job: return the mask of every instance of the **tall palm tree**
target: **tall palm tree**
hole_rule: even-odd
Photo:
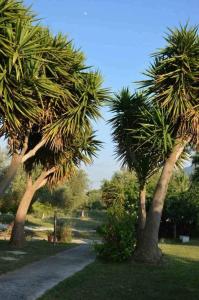
[[[142,261],[158,262],[163,255],[158,247],[158,235],[161,217],[169,182],[175,165],[178,161],[186,147],[198,145],[199,135],[199,95],[198,90],[199,68],[199,40],[196,26],[193,29],[186,26],[178,29],[170,30],[166,38],[167,45],[156,53],[154,63],[146,74],[150,78],[140,83],[142,88],[146,89],[148,94],[151,98],[151,102],[161,108],[166,118],[169,125],[172,129],[171,134],[171,144],[166,155],[163,168],[155,190],[151,207],[147,218],[144,232],[142,242],[137,250],[135,258]],[[153,135],[155,138],[156,131]]]
[[[13,42],[13,38],[16,39],[17,51],[9,57],[10,51],[5,52],[5,59],[9,68],[13,61],[13,56],[15,63],[11,80],[8,84],[8,88],[12,87],[11,83],[16,83],[15,86],[16,91],[20,90],[17,95],[19,98],[13,97],[14,90],[12,88],[12,99],[14,104],[4,105],[5,109],[9,108],[9,112],[5,111],[0,114],[2,124],[1,135],[7,137],[8,140],[10,153],[12,158],[11,163],[3,179],[0,183],[0,194],[3,193],[14,177],[19,166],[35,155],[38,150],[46,143],[50,143],[52,147],[57,148],[62,147],[62,134],[69,135],[81,130],[86,131],[90,130],[90,119],[96,119],[100,114],[99,109],[107,95],[107,90],[101,87],[102,82],[100,74],[92,71],[86,67],[83,53],[74,49],[73,44],[60,34],[54,37],[48,30],[33,24],[33,19],[29,10],[27,10],[20,5],[22,12],[26,12],[28,21],[20,15],[20,20],[13,18],[13,31],[11,47],[16,48]],[[30,139],[33,131],[38,133],[37,143],[32,143]],[[25,110],[26,106],[26,102],[32,104],[30,111]],[[10,33],[5,32],[4,40],[10,38]],[[15,1],[9,1],[12,5],[16,4]],[[4,15],[7,8],[7,5],[4,9]]]
[[[144,141],[140,138],[138,139],[142,125],[146,120],[146,110],[151,117],[151,110],[150,105],[147,101],[147,97],[142,92],[131,94],[128,88],[123,88],[120,93],[116,94],[114,98],[109,103],[112,114],[113,112],[113,116],[109,121],[112,126],[112,135],[115,146],[115,152],[118,159],[122,164],[122,166],[127,166],[128,169],[135,172],[139,183],[139,207],[138,230],[138,243],[145,226],[146,218],[146,185],[149,178],[157,171],[161,164],[161,155],[159,150],[152,147],[152,141]]]
[[[26,151],[27,145],[27,135],[24,134],[24,130],[29,131],[29,124],[38,120],[42,115],[42,103],[41,98],[44,96],[57,96],[62,93],[56,84],[44,77],[42,73],[35,70],[34,65],[43,65],[42,56],[47,52],[53,52],[49,45],[41,46],[42,37],[40,27],[32,24],[35,20],[30,10],[25,8],[20,1],[9,0],[5,1],[0,1],[0,19],[1,23],[0,34],[0,46],[1,50],[0,55],[0,121],[1,125],[0,136],[6,137],[9,143],[12,160],[11,165],[8,169],[3,181],[0,184],[0,194],[3,193],[15,174],[21,160]]]

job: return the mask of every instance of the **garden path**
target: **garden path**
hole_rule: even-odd
[[[94,261],[95,257],[94,253],[92,252],[89,244],[84,244],[79,246],[63,251],[53,256],[51,256],[43,260],[32,263],[12,272],[7,273],[0,276],[0,299],[11,300],[34,300],[36,299],[46,292],[46,291],[65,279],[71,276],[75,273],[83,269],[87,265]]]

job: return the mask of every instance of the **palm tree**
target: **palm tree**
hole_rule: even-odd
[[[49,143],[52,147],[57,148],[62,146],[61,135],[69,135],[81,130],[85,131],[90,129],[90,119],[96,119],[100,114],[99,109],[107,95],[107,90],[101,87],[102,82],[100,74],[93,72],[85,66],[84,56],[81,51],[74,49],[73,44],[60,34],[54,37],[48,30],[32,24],[33,20],[30,11],[20,6],[21,11],[26,13],[28,17],[26,18],[19,15],[20,20],[16,19],[12,18],[12,22],[13,32],[11,36],[5,29],[4,36],[4,40],[8,40],[11,50],[5,53],[6,67],[12,66],[14,56],[14,60],[15,64],[12,68],[12,77],[9,82],[6,76],[5,81],[9,90],[15,83],[15,90],[12,89],[11,100],[5,105],[5,101],[2,101],[5,111],[0,112],[2,126],[1,131],[1,136],[5,136],[8,140],[10,153],[12,158],[11,163],[3,179],[0,183],[0,195],[4,192],[14,177],[19,166],[35,155],[44,144]],[[32,132],[37,132],[37,143],[31,141]],[[26,108],[26,102],[31,105],[30,113]],[[14,52],[15,46],[13,38],[18,48],[17,53]],[[15,1],[7,1],[15,7],[16,5]],[[6,10],[11,8],[6,6],[5,0],[4,15]],[[16,89],[16,94],[12,95]],[[5,28],[9,27],[7,23]]]
[[[123,88],[120,93],[116,94],[114,99],[112,99],[109,103],[111,111],[114,115],[109,121],[112,126],[112,134],[113,140],[116,146],[115,152],[118,159],[122,164],[122,166],[127,166],[128,169],[135,172],[139,183],[139,207],[138,230],[138,244],[145,226],[146,218],[146,186],[148,179],[159,169],[161,162],[161,156],[160,152],[152,146],[152,141],[145,142],[140,138],[138,139],[143,122],[146,122],[146,110],[151,117],[152,110],[147,101],[147,97],[142,92],[131,94],[128,88]]]
[[[146,73],[149,79],[141,82],[141,86],[145,89],[154,104],[162,110],[171,129],[170,133],[171,137],[170,142],[171,147],[169,147],[165,159],[163,168],[154,193],[153,199],[146,222],[142,242],[136,252],[135,256],[138,260],[145,261],[156,262],[161,259],[162,254],[158,246],[158,235],[161,217],[168,186],[174,167],[182,155],[184,150],[189,146],[194,146],[198,144],[199,114],[198,73],[199,75],[199,40],[196,27],[192,28],[186,26],[179,29],[170,30],[166,38],[167,45],[155,54],[155,60],[148,72]],[[156,132],[150,138],[156,137]]]
[[[0,19],[1,23],[0,34],[0,46],[1,50],[0,55],[0,120],[1,126],[0,135],[8,139],[10,151],[12,158],[11,164],[3,180],[0,184],[0,194],[3,193],[16,173],[19,166],[27,149],[28,134],[24,134],[25,127],[27,133],[29,130],[30,123],[35,122],[42,116],[42,104],[41,97],[50,95],[57,96],[61,94],[60,88],[51,81],[44,77],[44,75],[33,67],[35,65],[43,65],[44,63],[41,58],[46,52],[53,52],[49,45],[41,48],[41,30],[39,26],[33,25],[35,19],[30,10],[25,8],[20,2],[12,0],[1,1],[0,6]]]

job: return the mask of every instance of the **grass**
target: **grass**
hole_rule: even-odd
[[[47,239],[48,230],[42,231],[26,231],[27,241],[26,246],[21,250],[28,253],[24,255],[17,255],[11,254],[6,251],[15,250],[9,247],[8,241],[0,240],[0,274],[19,268],[22,266],[37,260],[43,259],[47,256],[52,255],[69,247],[74,246],[74,244],[58,244],[55,246],[49,243],[44,240],[36,240],[32,241],[32,239]],[[88,213],[88,215],[83,219],[79,217],[80,213],[71,217],[65,218],[66,222],[71,224],[72,227],[79,231],[75,231],[73,235],[74,238],[97,239],[97,233],[91,231],[96,228],[101,224],[105,217],[105,213],[102,211],[93,211]],[[52,228],[53,226],[53,217],[42,219],[33,215],[29,214],[27,217],[26,224],[28,226]],[[9,223],[13,220],[13,215],[1,215],[0,222]],[[12,257],[18,259],[18,260],[7,261],[2,259],[2,257]],[[59,219],[63,219],[58,216]]]
[[[49,221],[48,219],[44,219],[38,218],[33,215],[29,214],[28,216],[27,214],[26,223],[25,225],[28,226],[36,226],[53,227],[53,217],[52,220]]]
[[[14,255],[14,253],[10,253],[7,251],[18,250],[20,249],[14,249],[10,247],[8,241],[6,241],[0,240],[0,274],[17,269],[25,265],[44,258],[48,256],[56,254],[58,252],[65,250],[70,247],[74,246],[74,244],[68,244],[62,243],[54,245],[45,241],[32,241],[26,242],[26,246],[19,250],[27,253],[23,255]],[[8,260],[3,260],[2,257],[10,257],[17,258],[17,260],[7,261]]]
[[[158,299],[165,300],[175,300],[179,299],[184,300],[195,300],[199,299],[199,242],[193,243],[190,245],[175,244],[173,243],[160,245],[165,255],[164,263],[160,266],[155,266],[139,264],[132,262],[127,262],[119,264],[114,263],[104,263],[98,260],[84,269],[83,271],[77,273],[72,277],[62,282],[54,288],[46,293],[40,300],[91,300],[110,300],[119,300],[123,299],[128,300],[154,300]]]

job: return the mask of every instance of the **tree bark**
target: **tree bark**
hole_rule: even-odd
[[[25,242],[25,237],[24,226],[27,214],[29,208],[34,195],[37,190],[44,186],[47,182],[47,176],[51,174],[55,171],[55,168],[51,168],[51,169],[43,171],[40,175],[35,181],[33,184],[31,176],[28,176],[26,190],[20,202],[16,215],[13,228],[12,231],[10,241],[11,246],[18,248],[24,247],[23,246]]]
[[[142,238],[143,232],[145,227],[146,219],[146,184],[142,184],[141,186],[140,184],[139,197],[138,215],[138,223],[137,240],[137,244],[136,246],[137,248]]]
[[[158,237],[161,218],[165,199],[168,187],[168,185],[172,175],[174,167],[185,147],[189,143],[190,137],[185,140],[177,140],[175,145],[172,151],[169,156],[165,162],[162,172],[157,184],[154,194],[152,204],[149,211],[146,221],[145,228],[139,245],[136,249],[134,255],[135,260],[143,262],[154,263],[158,263],[162,257],[162,253],[158,246]]]
[[[23,247],[23,246],[25,242],[25,238],[24,225],[27,213],[31,202],[33,197],[36,190],[33,186],[31,177],[29,177],[27,183],[26,191],[25,192],[20,202],[16,215],[12,231],[10,240],[10,244],[15,247],[19,248]]]

